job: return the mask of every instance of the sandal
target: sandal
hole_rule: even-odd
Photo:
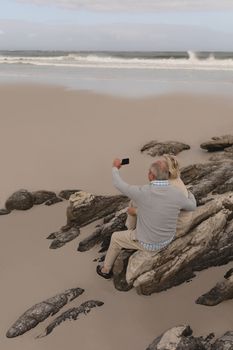
[[[112,271],[111,271],[108,273],[106,273],[102,272],[102,266],[98,265],[96,268],[96,270],[97,274],[106,279],[110,279],[112,276]]]

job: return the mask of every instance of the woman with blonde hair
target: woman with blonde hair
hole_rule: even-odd
[[[165,159],[168,165],[169,171],[169,183],[174,186],[178,187],[185,195],[187,198],[188,196],[188,191],[185,185],[180,177],[180,169],[177,157],[171,154],[164,154],[162,157]],[[179,236],[181,232],[183,232],[190,222],[191,216],[192,216],[192,212],[185,211],[181,211],[177,221],[177,235]],[[136,228],[137,214],[137,209],[134,205],[132,201],[131,201],[128,209],[128,213],[126,222],[126,226],[129,230],[133,230]]]

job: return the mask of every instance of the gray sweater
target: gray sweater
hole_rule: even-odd
[[[175,235],[177,219],[181,209],[182,210],[193,211],[196,207],[196,200],[192,193],[188,192],[188,199],[180,189],[172,185],[162,186],[163,187],[149,184],[142,186],[129,185],[121,179],[118,169],[114,167],[112,170],[113,179],[113,183],[116,188],[135,202],[138,209],[137,212],[136,236],[138,240],[147,243],[156,243],[165,241],[170,239]]]

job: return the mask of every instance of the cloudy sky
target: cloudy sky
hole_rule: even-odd
[[[147,50],[151,51],[162,50],[233,50],[233,0],[0,0],[0,50],[38,49],[51,50]]]

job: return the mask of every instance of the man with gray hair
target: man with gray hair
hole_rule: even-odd
[[[176,231],[176,225],[178,216],[181,210],[193,211],[196,207],[196,201],[192,193],[188,192],[188,199],[179,188],[169,184],[169,170],[168,165],[165,159],[161,159],[154,162],[151,166],[148,173],[149,184],[142,186],[134,186],[128,184],[121,179],[119,172],[122,164],[120,159],[114,159],[112,173],[114,186],[121,192],[130,198],[137,205],[137,222],[135,230],[130,230],[114,232],[112,236],[109,248],[106,255],[103,267],[97,265],[97,273],[102,277],[109,279],[112,275],[111,270],[115,260],[120,252],[121,248],[149,251],[154,251],[159,250],[165,247],[174,239]]]

